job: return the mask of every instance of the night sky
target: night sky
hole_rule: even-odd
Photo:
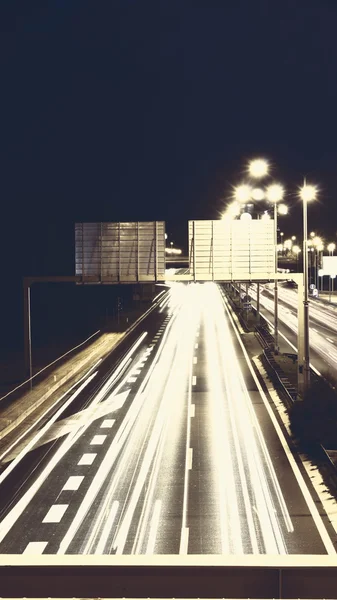
[[[290,215],[280,224],[286,235],[301,234],[301,210],[295,193],[304,176],[320,186],[319,202],[309,208],[309,227],[329,241],[337,241],[337,190],[337,1],[331,0],[2,0],[0,6],[0,72],[1,78],[0,177],[2,261],[6,283],[2,282],[5,320],[15,318],[21,307],[18,292],[22,275],[74,274],[74,222],[81,221],[166,220],[170,238],[180,245],[185,243],[188,218],[217,218],[233,185],[241,181],[247,160],[260,155],[271,159],[274,178],[287,186]]]

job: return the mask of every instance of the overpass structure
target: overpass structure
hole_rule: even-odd
[[[178,274],[166,269],[165,244],[165,225],[164,221],[113,223],[75,223],[75,276],[37,277],[24,277],[24,344],[26,372],[32,377],[31,345],[30,289],[34,282],[72,282],[84,285],[102,285],[169,282],[228,282],[259,283],[289,279],[289,274],[277,272],[277,248],[274,224],[272,220],[225,220],[193,220],[188,222],[188,268],[184,274]],[[309,361],[305,354],[309,346],[308,339],[309,332],[304,303],[303,273],[292,274],[292,278],[298,285],[298,393],[302,396],[309,378]],[[277,294],[275,294],[275,312],[277,316]]]

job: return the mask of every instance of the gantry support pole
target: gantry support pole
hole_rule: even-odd
[[[32,357],[31,334],[31,322],[30,299],[31,289],[29,280],[24,277],[23,286],[23,296],[24,318],[24,359],[25,377],[30,379],[30,389],[32,389]]]

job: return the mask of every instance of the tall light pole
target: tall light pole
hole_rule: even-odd
[[[329,274],[329,302],[331,302],[331,290],[333,293],[333,289],[334,277]],[[330,243],[329,245],[328,243],[327,249],[329,252],[329,256],[333,256],[334,251],[336,247],[334,243]]]
[[[304,314],[304,339],[303,374],[303,390],[301,390],[303,395],[304,396],[308,389],[310,384],[310,359],[309,336],[309,313],[308,290],[308,238],[307,223],[307,203],[315,199],[317,194],[317,188],[311,185],[307,185],[306,180],[304,180],[304,184],[300,189],[299,194],[302,200],[303,206],[303,274],[304,296],[303,300]],[[311,234],[311,238],[315,236]]]
[[[279,184],[275,183],[270,185],[267,189],[266,194],[267,199],[274,205],[274,240],[275,262],[275,272],[277,275],[278,256],[277,233],[277,225],[278,203],[283,198],[284,192],[284,188]],[[274,282],[274,353],[277,354],[279,353],[278,331],[278,281],[276,276]]]

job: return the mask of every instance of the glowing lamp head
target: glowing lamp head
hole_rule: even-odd
[[[318,190],[316,186],[304,184],[302,188],[300,188],[299,194],[302,200],[306,202],[309,202],[316,199]]]
[[[333,252],[335,250],[336,246],[334,243],[329,243],[327,247],[327,249],[329,252]]]
[[[250,162],[248,166],[248,171],[250,176],[256,178],[261,178],[267,175],[269,171],[269,162],[264,159],[255,159],[251,161]]]
[[[264,191],[260,188],[254,188],[252,191],[251,195],[252,197],[255,201],[259,201],[264,199],[265,195]]]
[[[287,215],[288,213],[288,209],[287,205],[283,204],[279,204],[278,207],[278,214],[282,216]]]
[[[276,183],[269,186],[268,186],[266,195],[269,202],[274,203],[276,203],[282,200],[284,195],[284,189],[282,185]]]
[[[234,188],[234,197],[237,202],[244,203],[248,203],[252,196],[252,191],[250,186],[246,184],[242,184]]]
[[[293,253],[297,255],[301,252],[301,248],[297,245],[294,245],[292,249]]]

